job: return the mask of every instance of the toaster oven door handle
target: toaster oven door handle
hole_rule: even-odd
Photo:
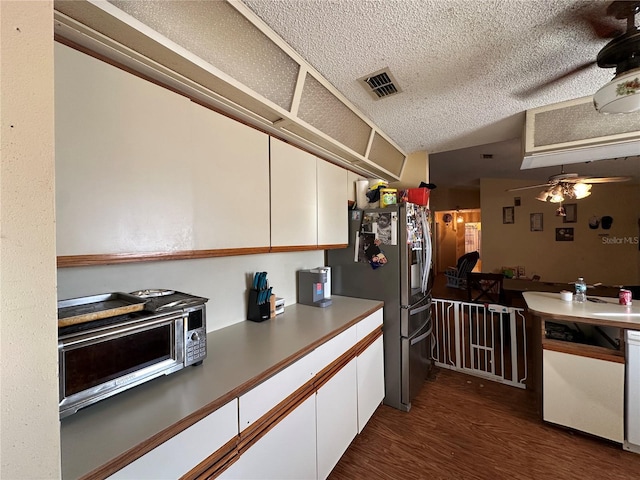
[[[174,323],[177,319],[182,319],[182,314],[164,317],[153,320],[146,320],[140,323],[136,323],[135,325],[121,326],[115,329],[111,329],[101,332],[92,332],[68,341],[63,341],[59,343],[64,347],[69,347],[84,343],[89,339],[92,340],[98,340],[110,337],[114,338],[118,338],[122,336],[127,335],[137,330],[144,331],[163,324],[169,324]]]

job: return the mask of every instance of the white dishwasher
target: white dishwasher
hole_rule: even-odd
[[[636,453],[640,453],[640,331],[626,330],[626,387],[625,410],[626,414],[625,429],[625,440],[623,444],[623,448]]]

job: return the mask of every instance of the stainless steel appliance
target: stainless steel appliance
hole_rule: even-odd
[[[302,270],[298,272],[298,303],[324,308],[332,304],[330,297],[329,269],[323,268],[317,268],[309,270]]]
[[[350,211],[350,246],[345,249],[328,250],[326,264],[332,268],[332,294],[380,300],[384,301],[384,336],[385,404],[406,411],[410,409],[412,400],[422,387],[431,365],[430,346],[432,328],[431,313],[431,287],[434,279],[431,270],[431,243],[428,208],[404,203],[380,209],[358,210]],[[381,251],[386,261],[372,263],[363,252],[371,243],[371,236],[376,237],[382,242],[374,252]],[[379,259],[369,253],[372,259]]]
[[[640,453],[640,331],[630,330],[626,330],[626,370],[625,393],[625,432],[623,446],[624,449],[636,453]]]
[[[58,317],[78,319],[75,323],[58,328],[59,380],[59,410],[61,418],[68,416],[87,406],[157,377],[175,372],[187,366],[201,364],[207,355],[205,298],[168,290],[146,290],[133,293],[144,305],[144,309],[123,314],[116,308],[110,311],[117,315],[94,319],[102,316],[100,308],[121,298],[95,296],[60,301],[58,305]],[[65,314],[92,311],[84,322],[82,314],[71,317]],[[97,299],[101,302],[89,303]]]

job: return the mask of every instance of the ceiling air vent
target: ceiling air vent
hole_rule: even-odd
[[[388,68],[386,68],[360,78],[359,80],[374,99],[378,99],[390,96],[401,92],[401,90],[397,85],[397,83]]]

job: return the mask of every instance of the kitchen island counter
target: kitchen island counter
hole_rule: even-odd
[[[64,479],[74,479],[90,474],[99,478],[114,470],[107,465],[115,463],[126,464],[192,425],[231,400],[241,395],[310,352],[314,349],[382,307],[383,303],[378,301],[336,296],[332,296],[333,304],[325,309],[298,304],[287,306],[284,314],[260,323],[244,321],[207,334],[207,357],[201,366],[187,368],[165,377],[161,377],[88,407],[61,421],[62,475]],[[211,306],[208,315],[216,315]]]
[[[523,296],[526,302],[529,311],[541,317],[555,318],[560,320],[575,321],[580,318],[579,322],[631,329],[640,329],[640,305],[623,306],[618,304],[618,298],[587,296],[591,298],[597,298],[604,303],[596,303],[589,301],[583,303],[562,301],[559,293],[541,292],[523,292]]]
[[[587,296],[602,301],[598,303],[590,301],[582,303],[561,300],[559,293],[541,292],[524,292],[523,296],[538,328],[534,328],[534,371],[539,373],[535,382],[543,421],[574,429],[619,443],[624,441],[625,341],[625,330],[640,330],[640,306],[621,306],[617,298]]]

